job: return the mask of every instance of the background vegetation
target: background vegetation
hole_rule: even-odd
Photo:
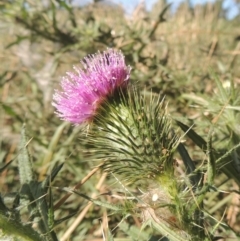
[[[12,205],[11,194],[20,189],[18,168],[16,160],[19,154],[19,141],[22,126],[25,122],[29,142],[28,146],[36,179],[41,182],[55,165],[65,164],[51,185],[51,190],[55,207],[55,218],[59,219],[72,214],[76,214],[54,228],[60,240],[103,240],[102,230],[111,230],[116,240],[129,240],[139,234],[141,219],[133,216],[122,220],[123,216],[109,212],[106,208],[96,205],[89,205],[86,199],[76,194],[71,195],[65,202],[59,202],[68,192],[68,188],[73,187],[91,172],[98,163],[91,160],[85,146],[80,127],[75,127],[61,121],[56,117],[51,103],[53,90],[58,87],[61,77],[88,54],[92,54],[110,47],[121,49],[125,56],[127,64],[132,66],[131,82],[137,82],[143,91],[151,91],[165,97],[168,102],[169,115],[191,126],[194,122],[194,130],[204,138],[208,135],[210,124],[215,124],[214,147],[218,149],[230,148],[239,143],[240,133],[240,102],[239,98],[240,72],[240,33],[239,16],[232,20],[227,20],[221,1],[192,8],[184,2],[173,15],[166,2],[159,0],[150,12],[146,11],[142,5],[138,6],[131,16],[125,16],[123,9],[113,4],[108,5],[98,1],[83,7],[73,6],[65,0],[39,1],[24,0],[6,1],[0,2],[0,105],[0,162],[3,166],[13,160],[10,166],[2,171],[0,178],[0,188],[2,196]],[[208,213],[217,220],[226,222],[235,232],[240,232],[239,195],[233,190],[238,190],[238,185],[230,178],[226,178],[225,174],[219,173],[215,185],[218,190],[209,193],[204,204]],[[123,202],[116,197],[124,191],[114,177],[105,175],[98,170],[79,190],[89,196],[98,196],[100,200],[104,200],[114,204]],[[186,138],[186,145],[197,165],[201,165],[205,157],[201,150],[191,141]],[[231,236],[231,231],[223,229],[219,226],[217,230],[217,234],[225,236],[225,240],[237,240],[236,236]],[[23,222],[30,222],[27,210],[22,208],[21,213]],[[178,162],[181,170],[181,157],[175,156]],[[139,240],[147,240],[143,233]],[[103,193],[112,195],[98,195]],[[226,109],[226,105],[232,107]]]

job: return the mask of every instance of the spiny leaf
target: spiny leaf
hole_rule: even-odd
[[[205,152],[207,149],[207,142],[200,136],[190,127],[186,125],[181,122],[176,120],[176,122],[178,125],[186,134],[193,142]]]
[[[18,121],[22,123],[23,121],[21,117],[13,110],[14,109],[9,106],[2,103],[2,106],[6,113],[11,116],[16,118]]]
[[[55,167],[54,167],[50,175],[48,175],[46,179],[42,182],[42,188],[47,188],[48,185],[49,187],[50,182],[52,182],[55,178],[59,172],[62,168],[64,164],[65,163],[63,163],[59,165]]]
[[[32,181],[33,181],[33,172],[32,167],[31,160],[27,147],[27,140],[25,130],[25,125],[23,125],[21,133],[20,146],[19,150],[20,152],[18,158],[18,166],[20,179],[20,183],[23,185]]]
[[[214,150],[212,146],[212,135],[211,135],[213,130],[212,129],[209,133],[208,142],[207,149],[208,147],[208,169],[207,173],[208,183],[209,185],[213,185],[211,184],[213,183],[216,172],[216,159],[214,154]]]
[[[5,169],[6,171],[6,168],[14,161],[12,160],[10,161],[4,165],[4,166],[0,168],[0,173],[2,173]]]
[[[191,174],[190,175],[189,179],[190,178],[193,188],[194,186],[196,187],[199,182],[200,178],[200,175],[195,173],[193,175],[193,173],[195,169],[195,165],[188,153],[186,149],[182,143],[179,143],[178,147],[177,149],[182,158],[183,161],[186,168],[186,169],[187,174]]]
[[[8,209],[5,205],[3,201],[1,195],[0,198],[0,212],[4,213],[3,214],[8,212]]]
[[[72,213],[68,215],[67,216],[60,219],[54,221],[54,227],[55,227],[61,223],[71,218],[75,215],[76,215],[76,212],[75,212],[73,213]]]
[[[0,239],[3,240],[12,240],[31,241],[43,241],[43,240],[37,232],[30,227],[29,226],[25,226],[15,220],[5,216],[1,211],[0,213],[0,228],[1,226]]]

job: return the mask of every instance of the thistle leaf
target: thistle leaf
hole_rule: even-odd
[[[12,160],[10,161],[4,165],[4,166],[0,168],[0,173],[2,173],[5,169],[6,171],[6,168],[14,161]]]
[[[73,213],[72,213],[68,215],[67,216],[62,218],[58,220],[54,220],[54,227],[67,220],[71,218],[75,215],[76,215],[76,212],[75,212]]]
[[[49,185],[54,179],[62,168],[64,164],[65,163],[63,163],[59,165],[55,167],[54,167],[50,175],[48,175],[46,179],[42,182],[42,188],[47,188]]]
[[[178,125],[186,134],[193,142],[205,152],[207,151],[207,142],[200,136],[191,128],[179,121],[176,121],[176,122]]]
[[[3,240],[9,241],[13,240],[26,241],[39,241],[43,240],[38,233],[28,226],[25,226],[10,217],[8,217],[2,214],[2,212],[0,212],[0,228],[1,226],[0,235],[0,239]]]
[[[26,136],[25,125],[23,125],[21,133],[20,146],[20,152],[18,158],[18,166],[20,179],[20,183],[23,185],[32,181],[33,181],[33,173],[31,161],[31,158],[28,151],[27,146],[27,140]]]

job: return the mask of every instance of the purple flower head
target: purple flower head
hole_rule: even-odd
[[[131,67],[125,65],[125,60],[123,54],[119,51],[108,49],[106,51],[85,57],[83,61],[81,62],[85,70],[75,67],[74,68],[75,72],[67,72],[67,76],[63,77],[61,84],[62,91],[56,90],[53,96],[53,106],[57,109],[56,114],[64,120],[71,122],[75,124],[79,124],[90,121],[94,118],[98,108],[108,97],[114,94],[117,89],[124,88],[128,85]]]

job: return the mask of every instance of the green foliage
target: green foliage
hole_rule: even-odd
[[[3,59],[0,68],[0,124],[1,197],[0,202],[1,229],[6,233],[0,235],[16,235],[24,240],[57,240],[56,236],[62,238],[67,229],[69,235],[63,239],[80,240],[106,237],[110,240],[136,239],[136,233],[140,240],[164,239],[163,235],[170,234],[172,240],[191,239],[185,232],[196,235],[193,240],[211,240],[221,235],[228,240],[238,240],[239,226],[238,200],[239,172],[239,120],[240,116],[239,85],[239,16],[232,20],[227,20],[221,6],[221,1],[192,8],[186,3],[181,4],[176,13],[172,14],[166,1],[158,1],[150,13],[139,7],[128,19],[120,7],[104,5],[101,1],[82,7],[73,6],[67,1],[39,1],[17,0],[0,2],[0,38],[3,45],[0,49],[0,55]],[[82,138],[82,128],[71,126],[65,123],[61,124],[54,115],[51,105],[52,92],[62,75],[86,55],[105,49],[107,47],[114,47],[122,50],[128,64],[132,66],[131,81],[145,91],[115,103],[116,109],[106,106],[107,113],[101,112],[104,118],[99,120],[102,130],[95,128],[88,131],[86,137]],[[99,171],[78,190],[73,191],[69,186],[74,185],[85,178],[96,163],[92,161],[102,159],[104,160],[103,168],[111,173],[102,186],[97,188],[99,193],[105,193],[92,199],[92,193],[96,192],[95,184],[103,177]],[[94,202],[94,206],[86,212],[82,221],[71,230],[72,222],[78,219],[72,216],[79,211],[80,217],[88,201]],[[152,218],[144,221],[145,226],[141,223],[147,213],[155,215],[159,218],[158,222]],[[23,131],[20,137],[23,122],[26,122],[30,143]],[[108,226],[104,220],[100,233],[99,218],[108,216]],[[61,207],[65,193],[75,193]],[[130,106],[130,118],[126,125],[126,109]],[[172,120],[177,120],[176,126],[183,130],[181,138]],[[125,185],[125,180],[138,180],[137,184]],[[170,169],[171,175],[162,175],[166,169]],[[57,163],[65,162],[64,169],[60,172],[61,167]],[[164,97],[168,104],[167,109],[160,96]],[[97,139],[92,135],[92,131],[98,131]],[[110,116],[109,122],[100,122],[106,119],[106,115]],[[20,140],[19,150],[15,147]],[[157,195],[157,202],[151,199]],[[177,219],[181,222],[168,222]],[[56,177],[55,183],[52,187],[52,181]],[[134,199],[129,202],[128,195]],[[159,183],[166,185],[165,190]],[[13,197],[9,205],[9,196]],[[14,161],[16,155],[19,162]],[[154,145],[160,145],[156,150]]]
[[[2,229],[1,237],[7,240],[42,240],[51,241],[58,240],[56,235],[52,228],[54,225],[54,215],[52,203],[52,196],[50,184],[63,166],[61,165],[53,169],[51,173],[44,181],[40,182],[36,181],[34,177],[31,160],[27,147],[28,143],[25,131],[25,125],[24,125],[21,132],[20,149],[19,148],[18,162],[19,176],[21,187],[14,198],[13,207],[9,209],[4,203],[4,200],[1,199],[1,208],[0,213],[1,231]],[[21,219],[22,211],[26,206],[28,209],[29,215],[29,219],[36,224],[40,232],[41,233],[36,232],[29,224],[25,224]],[[50,190],[49,195],[50,201],[48,205],[46,199],[46,195],[48,194],[48,190]],[[1,169],[1,171],[5,170],[8,164]]]

